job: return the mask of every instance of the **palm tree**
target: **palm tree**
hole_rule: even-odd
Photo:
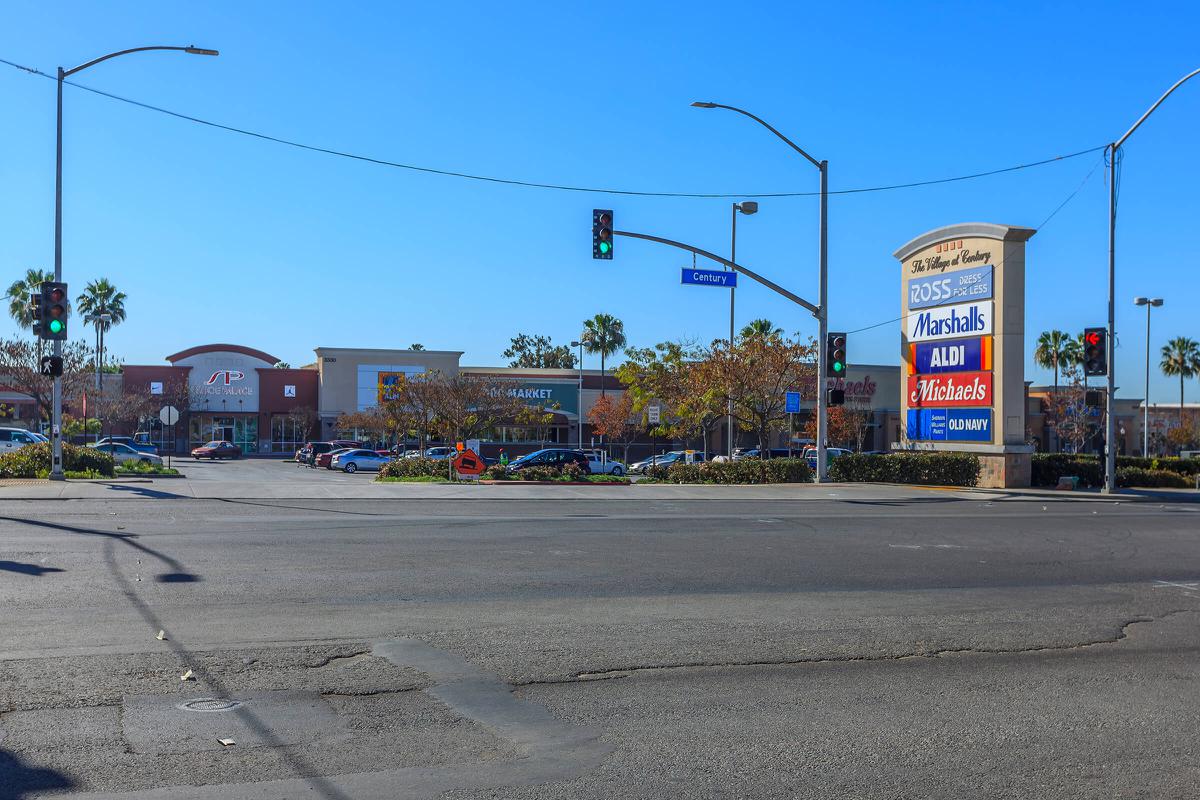
[[[782,336],[783,332],[782,328],[774,326],[772,322],[767,319],[761,318],[753,320],[745,326],[740,332],[740,336],[744,338],[759,337],[766,339]]]
[[[1200,376],[1200,345],[1195,340],[1185,337],[1176,337],[1162,347],[1161,354],[1162,358],[1160,366],[1163,373],[1168,376],[1178,375],[1180,379],[1180,426],[1184,421],[1184,379]]]
[[[1056,395],[1059,385],[1059,375],[1060,369],[1078,362],[1083,354],[1080,342],[1062,330],[1043,331],[1038,338],[1033,356],[1035,364],[1043,368],[1054,369],[1054,387]]]
[[[606,357],[623,349],[627,343],[623,328],[623,322],[611,315],[602,313],[596,315],[591,319],[583,321],[584,331],[580,339],[588,353],[601,355],[601,392],[604,397],[605,361]]]
[[[34,269],[28,269],[24,278],[13,282],[7,290],[7,298],[9,302],[9,315],[23,328],[32,328],[33,318],[33,311],[30,299],[31,294],[37,291],[41,283],[53,280],[53,274],[42,270]]]
[[[100,278],[87,284],[84,291],[76,300],[79,313],[95,315],[93,323],[99,332],[107,332],[112,326],[123,322],[126,318],[124,303],[127,298],[126,294],[117,290],[115,286],[106,278]],[[111,318],[105,322],[98,318],[102,314],[108,314]]]

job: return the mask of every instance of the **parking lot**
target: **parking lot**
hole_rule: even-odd
[[[242,458],[231,460],[194,459],[190,457],[172,458],[172,464],[185,474],[188,479],[196,481],[247,482],[303,481],[324,483],[335,482],[371,482],[378,473],[372,472],[360,472],[352,474],[320,468],[316,469],[285,461],[283,457],[275,458]]]

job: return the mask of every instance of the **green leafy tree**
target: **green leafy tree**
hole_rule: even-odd
[[[521,333],[511,339],[510,347],[503,352],[503,357],[511,359],[509,366],[515,368],[552,368],[569,369],[575,367],[577,359],[566,345],[554,346],[549,337],[540,335],[529,335]]]
[[[623,349],[626,344],[626,338],[622,321],[609,314],[600,313],[588,320],[583,321],[584,329],[581,340],[588,353],[599,354],[601,359],[601,396],[605,395],[604,379],[605,375],[605,362],[607,357]]]
[[[37,269],[28,269],[25,275],[22,279],[13,282],[8,288],[7,293],[8,307],[10,316],[23,328],[31,329],[33,321],[33,308],[30,300],[31,294],[38,290],[41,283],[53,280],[53,273]]]
[[[1165,376],[1178,376],[1180,380],[1180,426],[1184,424],[1184,385],[1185,379],[1200,376],[1200,345],[1195,340],[1185,337],[1176,337],[1162,347],[1160,367]]]
[[[119,290],[106,278],[100,278],[86,284],[84,292],[79,295],[76,301],[77,311],[82,315],[109,315],[110,319],[106,321],[95,319],[92,324],[101,332],[106,332],[126,319],[125,302],[128,296]]]
[[[774,338],[780,337],[783,333],[783,329],[775,326],[770,320],[763,318],[753,320],[742,328],[739,335],[746,338],[751,337]]]

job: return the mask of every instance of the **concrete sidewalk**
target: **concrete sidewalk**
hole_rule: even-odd
[[[252,481],[194,480],[187,478],[135,478],[55,482],[30,480],[0,481],[0,500],[31,499],[134,499],[297,499],[320,500],[352,499],[425,500],[437,499],[596,500],[841,500],[859,502],[911,501],[915,500],[1032,501],[1200,503],[1200,492],[1190,490],[1152,489],[1126,489],[1111,497],[1095,491],[1062,491],[1047,489],[973,489],[892,484],[784,484],[748,486],[651,484],[582,486],[376,483],[370,480],[318,483],[275,479]]]

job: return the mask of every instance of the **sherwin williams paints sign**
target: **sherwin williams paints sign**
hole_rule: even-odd
[[[910,343],[909,374],[934,374],[967,371],[990,371],[992,367],[992,336],[967,339],[919,343]]]
[[[942,408],[921,408],[907,410],[906,433],[909,440],[975,442],[992,442],[992,409]]]
[[[937,406],[991,407],[993,400],[993,389],[992,372],[971,372],[945,375],[914,375],[907,378],[908,404],[910,408]]]
[[[910,342],[914,342],[979,335],[987,335],[993,332],[992,302],[987,300],[951,306],[943,306],[909,313],[907,317],[907,337]]]
[[[993,298],[993,266],[989,264],[934,276],[913,278],[908,281],[908,304],[910,310]]]

